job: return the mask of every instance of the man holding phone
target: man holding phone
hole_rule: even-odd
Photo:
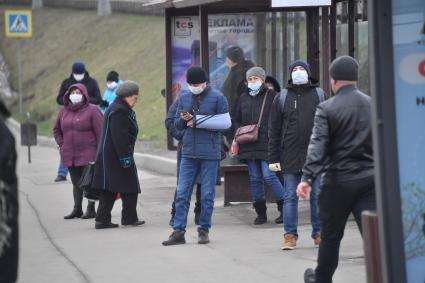
[[[215,192],[215,187],[221,155],[221,131],[230,128],[231,124],[227,101],[222,93],[209,87],[207,83],[208,79],[205,70],[198,66],[193,66],[187,72],[187,82],[189,91],[183,91],[179,99],[175,120],[176,129],[184,130],[182,141],[182,158],[180,166],[179,177],[175,203],[176,211],[173,226],[173,231],[168,240],[163,242],[163,246],[182,244],[186,243],[184,235],[186,230],[187,216],[194,184],[199,173],[201,181],[201,211],[198,232],[198,244],[209,244],[209,232],[214,204]]]

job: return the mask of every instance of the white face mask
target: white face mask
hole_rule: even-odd
[[[83,99],[83,95],[82,94],[78,94],[74,93],[76,94],[70,94],[69,98],[72,104],[80,103]]]
[[[203,92],[206,87],[206,83],[204,84],[203,84],[199,86],[195,87],[190,85],[188,85],[189,90],[195,95],[198,95]]]
[[[80,81],[83,80],[85,74],[75,74],[74,72],[73,76],[76,81]]]
[[[307,84],[308,82],[308,75],[307,71],[303,70],[299,70],[292,72],[292,76],[291,74],[293,84],[298,85]]]
[[[117,86],[117,82],[113,81],[114,82],[107,82],[107,84],[106,84],[108,89],[113,89]]]

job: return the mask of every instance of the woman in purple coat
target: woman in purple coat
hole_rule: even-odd
[[[94,105],[90,104],[86,87],[82,84],[78,83],[70,86],[64,96],[64,105],[60,110],[56,123],[53,130],[55,139],[60,148],[61,157],[64,164],[69,170],[73,187],[74,207],[71,213],[63,218],[66,219],[81,218],[86,219],[95,217],[95,209],[94,202],[89,201],[86,212],[83,216],[82,208],[83,192],[77,185],[80,178],[81,178],[84,167],[95,160],[96,153],[101,133],[103,117],[98,107]]]

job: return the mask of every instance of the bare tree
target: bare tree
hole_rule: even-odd
[[[106,16],[110,15],[112,11],[111,12],[111,7],[110,0],[98,0],[98,16]]]
[[[34,10],[39,9],[43,7],[43,0],[32,0],[32,10]]]

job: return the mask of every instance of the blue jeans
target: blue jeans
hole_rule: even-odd
[[[66,167],[65,166],[62,161],[61,159],[60,162],[57,175],[60,176],[66,177],[68,173],[68,168]]]
[[[247,161],[250,179],[250,184],[253,200],[254,202],[261,201],[265,200],[264,181],[268,184],[272,191],[274,198],[278,201],[283,200],[284,196],[283,187],[277,176],[275,172],[270,171],[268,166],[268,162],[264,160],[249,160]]]
[[[175,203],[176,211],[173,228],[174,230],[185,231],[187,223],[187,216],[194,184],[195,184],[198,173],[200,174],[201,184],[201,198],[200,229],[208,231],[211,226],[212,215],[214,204],[216,180],[218,171],[217,169],[221,161],[217,160],[197,159],[183,157],[181,160],[179,176]]]
[[[301,180],[302,175],[300,172],[295,174],[284,174],[284,189],[285,193],[284,204],[284,219],[283,219],[285,234],[293,234],[297,239],[298,235],[297,231],[298,221],[298,197],[296,193],[297,187]],[[318,214],[318,196],[320,181],[320,177],[318,177],[313,184],[312,189],[310,196],[311,223],[313,228],[311,236],[313,239],[320,231],[320,224]]]

